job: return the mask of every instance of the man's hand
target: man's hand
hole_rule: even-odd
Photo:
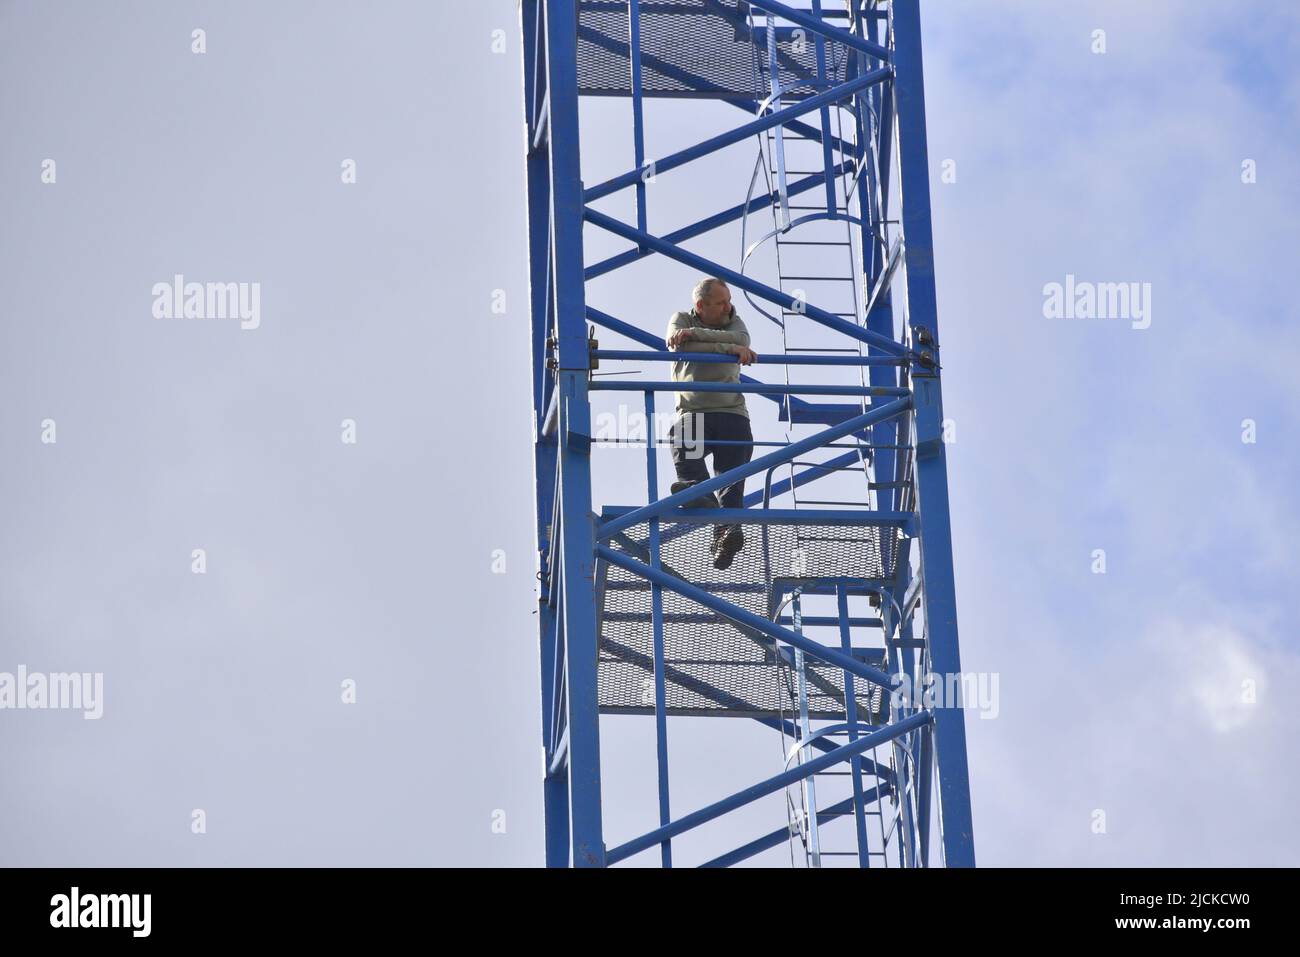
[[[670,350],[676,350],[693,337],[693,331],[688,328],[681,329],[673,333],[671,337],[667,340],[667,344]]]
[[[747,347],[742,346],[738,346],[736,353],[741,364],[746,365],[752,364],[758,360],[758,355],[752,350]]]

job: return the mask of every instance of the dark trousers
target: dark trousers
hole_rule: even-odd
[[[704,461],[706,456],[712,455],[714,474],[719,474],[749,462],[752,457],[752,433],[748,416],[729,412],[695,412],[680,414],[671,431],[673,460],[679,482],[702,482],[710,477]],[[743,508],[744,484],[743,479],[723,489],[719,497],[722,508]],[[745,444],[717,444],[718,440]],[[683,421],[688,418],[693,420],[688,424]]]

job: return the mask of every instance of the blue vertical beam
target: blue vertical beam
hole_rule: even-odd
[[[929,827],[931,811],[930,797],[932,786],[933,751],[931,729],[925,727],[920,734],[917,762],[917,821],[918,857],[919,867],[929,867],[930,832]]]
[[[548,567],[557,450],[555,442],[541,433],[551,380],[546,367],[545,343],[550,325],[549,184],[550,175],[549,156],[545,149],[532,149],[535,108],[545,89],[538,72],[540,0],[523,0],[520,7],[522,42],[526,142],[531,145],[526,156],[527,221],[529,256],[529,292],[534,413],[534,472],[536,504],[536,553],[541,570],[538,611],[543,751],[547,766],[556,743],[552,736],[552,719],[560,692],[556,682],[557,624],[555,608],[549,599],[550,584],[543,571]],[[565,866],[569,858],[569,798],[566,774],[545,774],[543,784],[547,867]]]
[[[834,219],[837,207],[836,187],[833,173],[834,165],[830,142],[832,132],[829,106],[823,106],[818,113],[821,127],[827,213]],[[825,38],[819,33],[814,34],[816,71],[819,88],[826,80],[826,59]],[[821,0],[812,0],[811,14],[819,20],[822,18]]]
[[[936,345],[939,340],[935,287],[920,25],[919,0],[895,0],[893,7],[894,98],[897,117],[902,224],[905,239],[908,318],[915,343],[918,327],[928,328]],[[916,476],[920,518],[921,573],[925,582],[924,603],[932,670],[941,676],[960,674],[960,665],[945,450],[942,440],[942,406],[937,344],[933,369],[917,365],[913,370],[917,451]],[[939,811],[945,862],[948,866],[974,866],[975,861],[963,708],[947,703],[934,711],[934,740],[939,776]]]
[[[887,214],[890,177],[889,146],[892,140],[892,113],[887,117],[882,111],[882,104],[892,103],[891,89],[883,85],[870,88],[857,97],[858,137],[863,162],[867,162],[872,154],[867,148],[874,135],[869,121],[873,110],[878,119],[874,137],[879,168],[870,168],[858,187],[861,251],[864,274],[868,277],[867,288],[871,290],[887,266],[888,246],[884,237],[877,239],[872,226],[880,225],[883,234]],[[868,330],[893,340],[895,336],[891,294],[887,288],[865,319]],[[901,445],[901,421],[877,425],[872,431],[872,442],[878,446]],[[893,449],[883,448],[872,454],[877,481],[892,479],[896,454]],[[869,371],[869,385],[883,387],[898,386],[898,372],[892,368],[882,368]],[[879,42],[877,20],[859,17],[854,24],[855,32],[874,42]],[[878,508],[894,510],[900,507],[903,489],[889,488],[878,501]],[[864,55],[858,54],[863,72],[870,67]],[[877,349],[869,348],[869,354],[878,353]]]
[[[862,758],[855,755],[850,761],[850,770],[852,778],[853,802],[859,861],[859,867],[868,868],[870,859],[866,828],[865,809],[862,781]],[[847,654],[851,653],[851,640],[847,594],[843,582],[836,585],[837,607],[842,650]],[[845,670],[844,675],[846,718],[849,727],[848,740],[852,742],[857,740],[857,706],[853,676]]]
[[[891,598],[901,605],[911,579],[910,554],[911,540],[904,540],[899,546],[896,561],[896,574],[892,594],[888,590],[882,597],[882,617],[885,621],[885,629],[891,674],[905,674],[911,688],[918,687],[918,675],[923,669],[917,665],[917,653],[912,647],[913,632],[912,615],[899,621]],[[933,783],[927,768],[914,761],[911,766],[918,771],[913,784],[919,810],[914,832],[910,816],[905,819],[910,841],[915,838],[911,850],[915,859],[923,866],[928,866],[928,822],[929,794]],[[914,703],[911,707],[903,706],[902,710],[905,714],[920,706]]]
[[[640,30],[640,0],[634,0],[628,4],[629,14],[629,47],[630,81],[633,121],[634,158],[637,169],[643,168],[645,163],[643,119]],[[639,178],[636,185],[636,202],[638,229],[648,232],[646,202],[646,186],[644,178]],[[639,251],[644,252],[644,248],[639,246]]]
[[[670,808],[666,709],[665,660],[662,587],[652,582],[651,588],[654,671],[653,677],[655,704],[656,748],[660,825],[665,826],[671,822]],[[647,435],[647,484],[648,502],[658,499],[657,480],[657,448],[654,427],[654,393],[647,390],[644,394]],[[661,570],[660,537],[660,520],[654,517],[649,524],[649,544],[652,569]],[[665,839],[661,846],[661,860],[665,868],[672,867],[671,839]]]
[[[594,576],[595,566],[593,527],[591,512],[589,358],[585,319],[577,78],[577,0],[547,0],[545,7],[550,120],[549,125],[553,291],[558,357],[559,423],[559,500],[562,511],[559,567],[563,597],[563,630],[565,649],[572,857],[573,866],[605,866],[605,852],[602,827]]]
[[[928,866],[930,797],[933,783],[931,773],[932,757],[928,753],[925,762],[920,759],[922,744],[928,747],[931,738],[928,727],[911,753],[916,774],[914,784],[917,806],[916,820],[908,825],[913,845],[910,849],[917,866]],[[918,679],[925,669],[923,660],[912,646],[914,635],[913,616],[909,615],[891,626],[899,641],[891,648],[892,673],[904,673],[912,688],[918,687]],[[912,582],[910,560],[911,540],[903,540],[899,546],[893,595],[901,607]],[[887,608],[882,607],[882,614],[891,624],[896,617],[892,605]],[[887,624],[886,635],[892,629]]]

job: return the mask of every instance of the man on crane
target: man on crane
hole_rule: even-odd
[[[671,431],[673,459],[678,479],[670,488],[675,494],[709,478],[703,458],[712,454],[715,476],[751,461],[753,439],[744,395],[738,392],[678,391],[675,406],[678,414]],[[751,336],[732,305],[730,292],[723,279],[705,278],[696,285],[693,292],[694,308],[688,312],[677,312],[670,318],[666,338],[669,350],[735,354],[739,362],[673,362],[672,379],[678,382],[739,382],[739,366],[753,363],[758,357],[749,347]],[[715,526],[711,552],[715,568],[727,569],[745,542],[740,524],[722,524]],[[743,508],[744,486],[743,479],[723,489],[719,497],[722,508]],[[686,504],[692,507],[719,507],[719,501],[710,492]]]

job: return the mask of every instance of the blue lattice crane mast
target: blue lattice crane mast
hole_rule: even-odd
[[[785,794],[786,821],[704,864],[733,865],[785,844],[809,867],[841,859],[863,866],[975,865],[963,714],[958,700],[914,693],[932,676],[940,689],[961,686],[944,445],[918,0],[848,0],[839,10],[820,0],[801,8],[769,0],[521,0],[528,210],[546,853],[547,865],[605,866],[655,849],[666,867],[694,829],[770,795]],[[656,440],[647,441],[645,503],[593,503],[592,393],[639,394],[650,422],[658,395],[678,390],[674,381],[592,377],[597,363],[665,364],[683,358],[661,336],[588,301],[586,283],[651,257],[681,264],[684,288],[701,276],[721,277],[780,336],[781,351],[764,350],[758,375],[693,388],[737,392],[776,402],[785,440],[756,439],[750,461],[673,495],[659,494]],[[752,786],[682,815],[669,807],[669,716],[750,718],[781,736],[784,766],[762,770]],[[659,826],[608,842],[601,815],[600,714],[641,714],[655,721]],[[647,229],[647,173],[683,175],[696,160],[745,141],[759,146],[745,202],[657,236]],[[580,181],[580,95],[627,97],[633,118],[626,172],[591,186]],[[738,108],[735,127],[668,154],[647,145],[642,112],[645,97],[715,100]],[[688,241],[727,224],[741,224],[742,246],[733,261],[719,262],[686,249]],[[708,561],[709,525],[743,528],[745,548],[729,568]],[[628,242],[626,250],[596,263],[584,262],[583,229],[599,230]],[[686,507],[744,478],[753,480],[741,508]],[[636,223],[626,222],[593,205],[625,190],[635,191]],[[590,325],[614,333],[625,349],[593,342]],[[735,355],[694,352],[692,362],[736,362]]]

